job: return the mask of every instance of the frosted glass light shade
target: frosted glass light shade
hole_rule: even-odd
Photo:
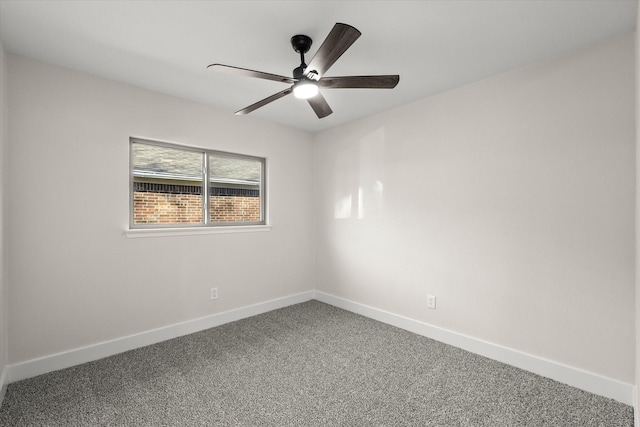
[[[308,80],[304,80],[299,82],[295,85],[293,89],[293,93],[296,98],[303,99],[307,99],[312,97],[318,94],[318,87],[316,83]]]

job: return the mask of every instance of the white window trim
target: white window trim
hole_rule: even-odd
[[[238,233],[267,232],[271,231],[272,225],[244,225],[242,226],[201,227],[167,228],[137,228],[133,229],[129,228],[124,231],[127,238],[141,238],[164,237],[190,236],[199,235],[219,234]]]

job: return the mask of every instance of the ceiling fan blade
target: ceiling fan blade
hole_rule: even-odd
[[[323,77],[318,83],[319,86],[323,88],[371,88],[392,89],[399,83],[399,75],[377,75],[375,76],[356,76],[334,77]]]
[[[293,89],[288,87],[287,89],[270,96],[234,113],[237,115],[244,115],[249,113],[276,100],[281,98],[292,93]]]
[[[319,93],[313,97],[306,99],[318,117],[319,118],[323,118],[331,114],[332,114],[332,110],[328,104],[326,100],[321,93]]]
[[[238,75],[240,75],[257,78],[281,82],[286,83],[294,83],[295,81],[293,78],[274,74],[268,73],[247,69],[227,65],[219,64],[211,64],[206,68],[210,68],[215,71]]]
[[[318,50],[305,70],[305,75],[315,80],[319,79],[335,62],[358,38],[362,34],[357,29],[349,25],[340,23],[336,23],[331,31]]]

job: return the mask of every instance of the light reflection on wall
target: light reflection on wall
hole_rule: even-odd
[[[335,204],[335,213],[334,215],[335,219],[347,219],[351,217],[352,198],[351,195],[347,195],[339,199]]]
[[[335,161],[334,188],[335,192],[334,213],[334,219],[361,219],[376,214],[380,214],[383,209],[385,146],[384,128],[380,128],[374,132],[362,137],[358,143],[344,148],[341,156]]]

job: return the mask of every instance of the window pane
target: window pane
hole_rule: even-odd
[[[263,162],[259,159],[250,159],[217,155],[209,155],[210,196],[209,203],[210,214],[209,218],[212,223],[226,222],[231,223],[237,223],[258,222],[262,221],[261,204],[261,186]]]
[[[203,159],[203,154],[195,152],[139,143],[132,143],[133,182],[133,224],[139,225],[144,224],[203,224],[203,175],[202,171]]]

